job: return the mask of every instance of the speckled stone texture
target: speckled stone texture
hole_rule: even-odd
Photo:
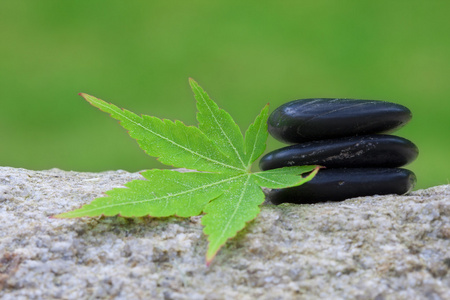
[[[101,195],[105,191],[141,177],[138,173],[115,171],[100,173],[80,173],[57,170],[35,171],[3,167],[0,171],[0,299],[253,299],[450,299],[450,184],[413,192],[410,196],[380,196],[356,198],[339,203],[327,203],[312,205],[299,205],[263,206],[259,217],[222,249],[210,267],[206,267],[204,259],[207,243],[198,216],[189,219],[171,218],[154,219],[150,218],[126,219],[118,217],[66,220],[51,219],[50,216],[76,208]]]

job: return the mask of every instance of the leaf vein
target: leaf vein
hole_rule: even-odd
[[[156,197],[151,199],[148,199],[137,201],[121,203],[115,203],[110,205],[98,207],[88,210],[83,210],[83,213],[87,213],[101,209],[109,208],[114,207],[125,205],[134,205],[142,203],[151,202],[159,200],[167,199],[171,197],[176,197],[182,195],[191,193],[197,191],[197,190],[206,189],[213,186],[230,181],[231,181],[240,177],[246,176],[246,174],[241,174],[236,176],[235,176],[219,181],[209,184],[194,188],[189,190],[185,190],[181,192],[160,197]]]
[[[243,186],[243,188],[240,195],[238,203],[237,203],[233,212],[226,225],[222,231],[220,237],[215,240],[219,242],[220,242],[231,223],[239,208],[244,196],[248,183],[250,179],[251,175],[248,175],[246,180]]]
[[[153,134],[162,139],[167,141],[176,146],[194,155],[211,162],[217,164],[221,165],[225,167],[241,171],[246,171],[230,165],[229,165],[205,156],[192,150],[181,145],[153,131],[139,123],[136,122],[120,112],[120,109],[118,113],[118,114],[130,122]],[[101,103],[99,105],[104,107],[108,107],[105,104]]]
[[[270,182],[278,184],[285,184],[282,182],[278,182],[272,179],[267,178],[262,176],[257,173],[254,173],[252,174],[258,177],[263,179],[264,180],[270,181]]]
[[[255,145],[257,141],[256,142],[256,138],[255,140],[252,147],[252,152],[250,156],[249,157],[249,163],[248,161],[249,165],[252,159],[256,148]],[[258,131],[256,135],[254,136],[258,137],[260,133],[261,129],[261,126],[259,126],[258,129]]]
[[[229,137],[220,125],[215,115],[212,111],[210,107],[207,103],[207,102],[203,96],[204,95],[200,92],[198,87],[195,87],[198,93],[206,106],[210,112],[213,119],[218,126],[220,130],[227,140],[229,144],[236,154],[241,163],[245,170],[246,166],[243,160],[238,151],[232,142]]]

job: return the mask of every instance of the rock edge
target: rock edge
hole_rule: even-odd
[[[206,268],[204,259],[207,242],[200,223],[200,217],[155,219],[149,218],[127,219],[118,217],[68,220],[51,219],[49,216],[79,207],[110,189],[121,186],[128,181],[142,178],[139,174],[120,171],[97,173],[66,172],[57,169],[38,171],[5,167],[0,168],[0,299],[46,299],[50,298],[75,299],[98,298],[137,299],[393,299],[450,299],[450,184],[413,192],[410,196],[379,196],[354,198],[338,203],[327,203],[312,205],[263,205],[259,217],[222,249],[211,266]]]

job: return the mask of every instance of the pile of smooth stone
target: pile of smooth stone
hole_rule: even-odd
[[[418,148],[410,141],[401,137],[386,134],[394,131],[405,125],[412,117],[411,110],[401,105],[383,101],[344,99],[303,99],[286,103],[275,110],[268,119],[269,133],[279,141],[293,145],[276,150],[264,156],[260,162],[260,169],[266,170],[290,166],[315,165],[324,166],[312,180],[298,187],[282,189],[275,189],[269,192],[268,197],[274,205],[286,202],[295,203],[312,203],[328,201],[339,201],[354,197],[393,194],[407,194],[413,189],[416,179],[414,173],[401,167],[414,161],[418,154]]]

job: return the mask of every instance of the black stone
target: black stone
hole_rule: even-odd
[[[260,160],[260,169],[265,170],[279,168],[288,166],[319,165],[329,168],[361,168],[365,167],[378,168],[391,168],[400,167],[410,163],[415,160],[418,154],[418,148],[410,141],[400,137],[389,135],[367,135],[363,136],[348,137],[307,142],[282,148],[269,153]]]
[[[330,201],[339,201],[355,197],[376,195],[397,194],[401,195],[410,192],[414,187],[416,180],[414,173],[408,170],[399,168],[383,168],[347,169],[344,168],[340,169],[321,169],[315,177],[310,181],[300,186],[291,188],[271,190],[267,196],[270,201],[275,204],[286,203],[306,204]]]
[[[275,138],[282,142],[289,143],[301,143],[307,141],[379,133],[387,133],[392,132],[406,124],[412,117],[411,111],[407,108],[401,105],[384,101],[368,100],[342,99],[305,99],[289,102],[277,108],[270,116],[268,120],[268,125],[269,133]]]

